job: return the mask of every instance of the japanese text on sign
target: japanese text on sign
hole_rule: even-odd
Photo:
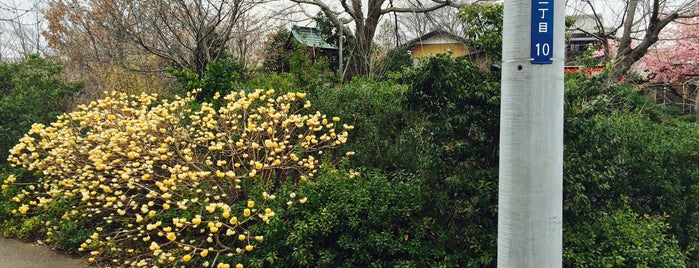
[[[531,19],[531,52],[532,64],[552,64],[553,42],[553,0],[532,0]]]

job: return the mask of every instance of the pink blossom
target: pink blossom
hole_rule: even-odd
[[[682,78],[687,75],[695,74],[699,74],[699,18],[681,19],[667,26],[663,32],[659,35],[659,41],[649,48],[648,52],[633,66],[631,70],[645,76],[651,81],[656,82],[660,81],[667,82],[672,82]],[[609,40],[610,55],[606,55],[609,59],[615,57],[619,47],[619,43],[614,40]],[[605,51],[600,49],[593,53],[592,57],[600,57],[605,56]]]
[[[699,73],[699,18],[694,18],[690,19],[682,19],[670,25],[660,34],[660,39],[648,52],[640,61],[645,66],[653,81],[659,81],[670,82],[678,80],[687,75],[695,74]]]

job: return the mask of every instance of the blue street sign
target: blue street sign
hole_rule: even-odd
[[[553,0],[532,0],[531,17],[531,52],[532,64],[552,64],[553,42],[553,26],[554,9]]]

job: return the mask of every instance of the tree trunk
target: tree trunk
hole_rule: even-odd
[[[619,47],[616,56],[613,60],[614,67],[611,73],[611,77],[612,81],[618,81],[624,78],[629,72],[634,64],[642,58],[648,51],[648,49],[658,41],[660,33],[668,24],[676,19],[681,15],[676,11],[664,16],[660,0],[653,0],[652,7],[648,14],[647,24],[643,38],[640,43],[634,44],[633,41],[632,31],[638,20],[635,17],[638,7],[638,0],[630,0],[627,5],[626,12],[627,16],[623,23],[623,31],[622,36],[619,42]]]
[[[347,38],[351,53],[349,56],[350,65],[347,71],[348,78],[355,75],[363,75],[370,76],[370,70],[373,40],[380,19],[382,15],[392,12],[413,13],[422,13],[432,11],[450,5],[450,1],[441,1],[433,0],[435,5],[427,7],[397,8],[399,7],[382,8],[383,4],[386,0],[351,0],[348,4],[347,0],[340,1],[343,10],[341,14],[336,12],[327,3],[322,0],[291,0],[294,2],[301,4],[313,5],[319,8],[332,23],[343,31],[343,35]],[[348,28],[338,14],[346,15],[350,17],[355,26],[355,31],[353,32]],[[367,9],[363,8],[363,3],[367,3]]]

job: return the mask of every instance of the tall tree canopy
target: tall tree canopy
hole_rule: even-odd
[[[503,20],[504,8],[503,4],[497,3],[493,4],[482,5],[476,4],[463,6],[459,12],[459,16],[464,22],[467,28],[465,33],[472,47],[481,47],[488,58],[493,62],[499,63],[502,56],[502,42]]]
[[[91,61],[117,63],[132,62],[140,55],[150,55],[169,66],[189,70],[202,75],[207,64],[220,58],[235,35],[234,31],[242,16],[262,1],[254,0],[212,0],[198,1],[176,0],[50,0],[45,15],[49,22],[48,29],[45,34],[51,46],[59,53],[84,64]]]

